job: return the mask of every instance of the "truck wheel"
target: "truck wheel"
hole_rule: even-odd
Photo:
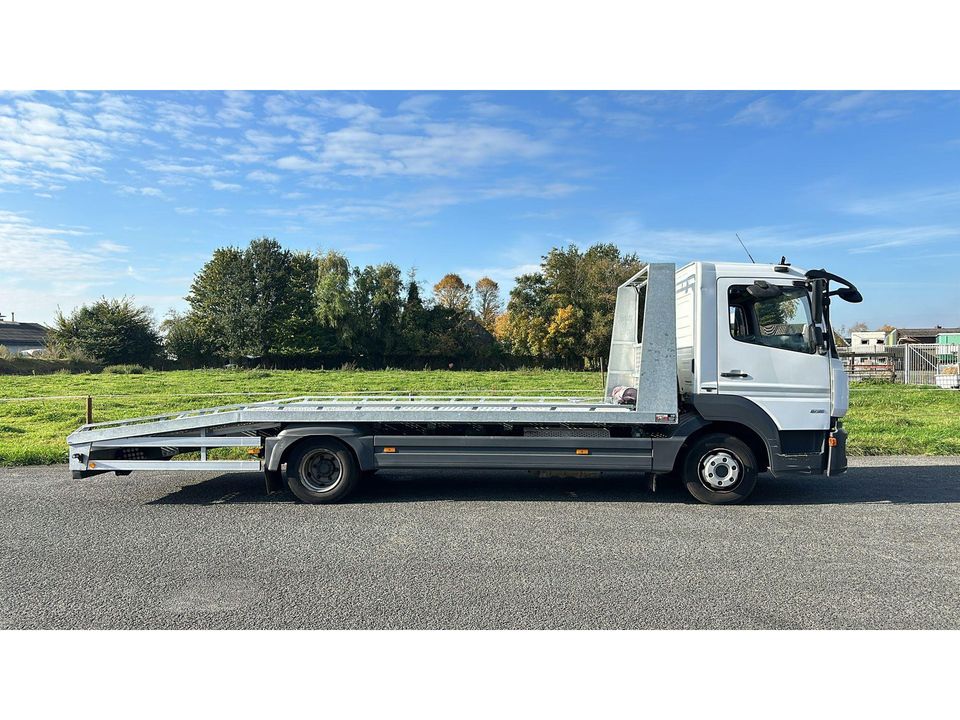
[[[696,440],[688,449],[683,462],[682,479],[689,493],[699,501],[708,504],[733,504],[742,502],[749,496],[756,486],[758,472],[756,459],[748,445],[735,436],[722,433],[713,433]]]
[[[303,440],[294,447],[286,463],[286,478],[288,487],[295,496],[305,503],[333,503],[341,500],[351,492],[359,479],[360,471],[352,452],[340,442],[330,439]]]

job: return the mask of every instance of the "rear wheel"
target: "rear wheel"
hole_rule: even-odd
[[[708,504],[733,504],[743,502],[753,491],[756,485],[758,472],[756,459],[748,445],[735,436],[722,433],[713,433],[698,439],[689,448],[683,461],[682,478],[689,493],[699,501]]]
[[[302,501],[308,503],[332,503],[343,499],[353,490],[360,476],[359,468],[351,451],[340,442],[330,439],[303,440],[295,446],[287,460],[286,469],[286,478],[289,489]]]

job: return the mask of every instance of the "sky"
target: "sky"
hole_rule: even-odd
[[[171,308],[181,309],[192,278],[216,248],[270,235],[291,249],[339,249],[356,265],[393,261],[429,286],[451,271],[472,283],[486,274],[501,283],[505,296],[516,275],[533,270],[551,247],[611,242],[647,261],[747,261],[734,233],[738,232],[757,262],[789,261],[802,268],[823,267],[850,279],[863,291],[864,304],[834,306],[836,325],[960,326],[960,92],[73,92],[0,93],[0,313],[24,321],[51,322],[58,308],[66,311],[102,296],[130,295],[162,317]]]

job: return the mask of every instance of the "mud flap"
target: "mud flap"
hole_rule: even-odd
[[[830,432],[828,439],[828,454],[826,475],[831,476],[838,475],[844,473],[847,469],[846,441],[847,437],[847,433],[841,426]]]
[[[272,470],[264,469],[265,490],[268,495],[274,493],[283,491],[286,487],[281,470]]]

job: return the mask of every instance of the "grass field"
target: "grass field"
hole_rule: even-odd
[[[149,372],[141,375],[63,374],[40,376],[0,376],[0,466],[66,462],[65,436],[84,422],[85,395],[94,396],[94,421],[102,421],[202,407],[307,394],[366,392],[549,395],[601,395],[600,374],[542,371],[476,372],[457,371],[205,371]],[[851,407],[845,424],[850,433],[849,453],[859,455],[898,454],[960,454],[960,392],[914,387],[874,385],[851,388]]]

